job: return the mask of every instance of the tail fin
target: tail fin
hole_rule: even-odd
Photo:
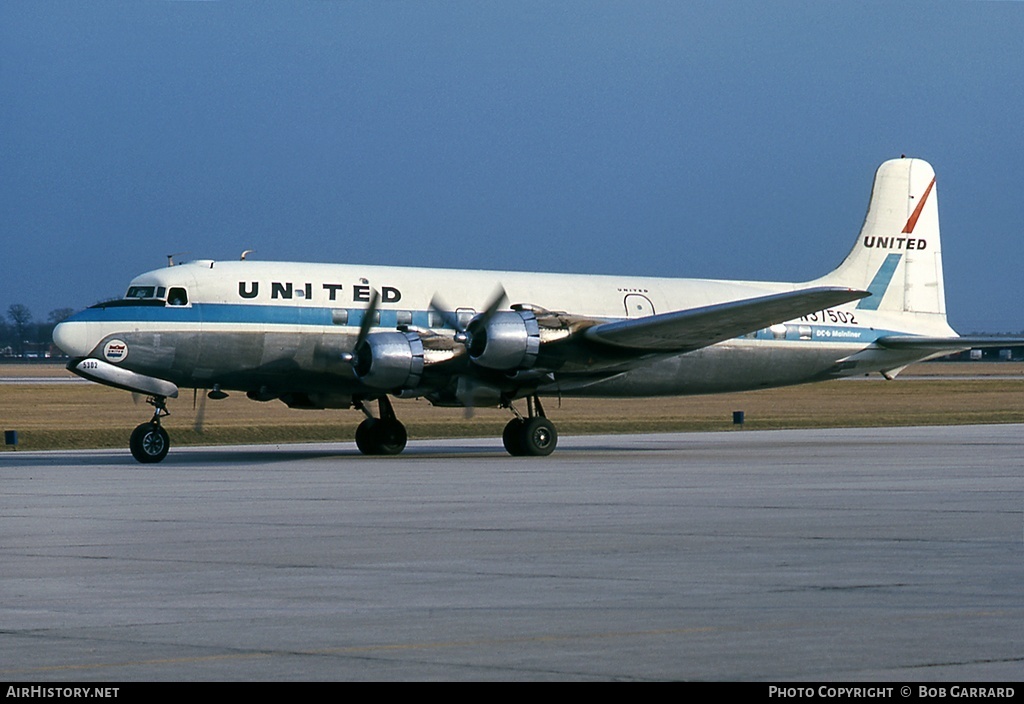
[[[836,270],[814,283],[866,289],[873,295],[858,302],[858,309],[883,312],[915,314],[945,326],[945,303],[935,175],[931,165],[920,159],[901,158],[884,162],[877,170],[866,217],[854,248]]]

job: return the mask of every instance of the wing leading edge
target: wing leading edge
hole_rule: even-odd
[[[701,348],[804,315],[867,297],[872,294],[866,291],[840,287],[817,287],[644,317],[599,324],[587,329],[584,334],[591,341],[621,348],[643,350],[649,352],[683,352]]]

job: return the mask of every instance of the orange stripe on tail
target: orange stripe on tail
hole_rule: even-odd
[[[935,176],[930,182],[923,195],[902,231],[902,233],[908,234],[912,233],[923,210],[923,208],[935,184]]]

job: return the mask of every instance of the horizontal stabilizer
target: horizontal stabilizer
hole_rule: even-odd
[[[619,347],[657,352],[680,352],[698,349],[804,315],[860,299],[870,295],[867,291],[838,287],[816,287],[806,289],[644,317],[600,324],[587,329],[585,334],[589,340]]]
[[[973,336],[939,337],[892,335],[880,337],[876,340],[877,344],[888,349],[933,351],[938,352],[944,351],[955,352],[961,350],[979,348],[1004,348],[1024,346],[1024,338],[989,336]]]

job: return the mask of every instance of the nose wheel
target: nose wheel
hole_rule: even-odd
[[[557,444],[557,432],[553,423],[545,417],[539,398],[535,396],[528,398],[528,409],[529,416],[525,418],[519,415],[513,407],[509,406],[516,415],[505,427],[502,436],[504,447],[511,456],[547,456],[553,452]]]
[[[165,406],[166,399],[162,397],[151,397],[146,400],[156,408],[152,420],[136,427],[130,436],[129,447],[132,455],[138,462],[146,464],[161,462],[166,456],[170,447],[169,435],[162,426],[160,420],[163,416],[170,415]]]
[[[142,424],[135,428],[131,435],[129,445],[133,457],[139,462],[144,464],[160,462],[165,458],[169,450],[170,445],[168,433],[158,423],[148,422]]]

